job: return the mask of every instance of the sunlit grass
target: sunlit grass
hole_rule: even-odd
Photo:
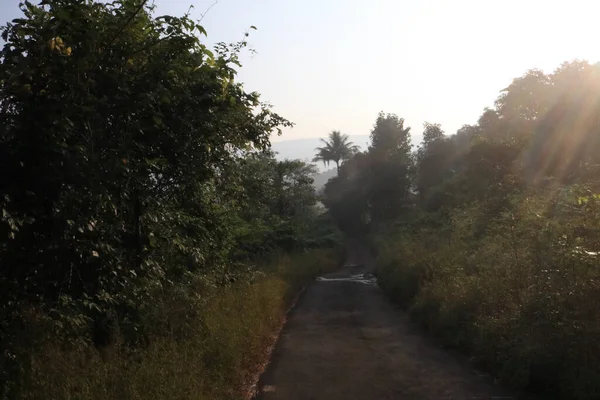
[[[595,399],[600,395],[600,318],[600,271],[597,256],[577,251],[578,232],[586,230],[588,238],[598,224],[592,214],[582,215],[571,213],[562,219],[544,214],[548,207],[547,200],[531,198],[520,200],[510,214],[488,224],[484,235],[473,235],[473,221],[468,218],[478,213],[476,209],[462,210],[456,213],[450,233],[424,230],[418,234],[402,233],[379,241],[379,280],[386,293],[407,308],[413,318],[442,340],[445,345],[459,348],[469,353],[480,366],[491,371],[505,384],[521,389],[534,389],[554,398]]]

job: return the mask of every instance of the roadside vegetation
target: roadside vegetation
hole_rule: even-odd
[[[422,144],[411,147],[410,130],[396,114],[380,114],[371,133],[371,147],[342,163],[339,176],[328,181],[323,200],[340,226],[348,232],[367,233],[378,256],[379,283],[389,296],[407,308],[412,316],[447,345],[464,350],[507,385],[543,393],[546,398],[595,399],[600,396],[599,320],[600,272],[600,66],[577,60],[560,65],[552,74],[531,69],[502,90],[493,108],[485,108],[476,125],[466,125],[448,136],[439,124],[425,123]]]
[[[140,326],[147,331],[145,343],[132,346],[119,335],[112,344],[99,350],[91,345],[86,335],[61,339],[46,334],[42,331],[53,327],[28,320],[28,327],[37,329],[32,339],[36,340],[35,347],[27,347],[18,360],[25,360],[19,396],[24,399],[235,399],[248,399],[249,391],[268,356],[267,350],[274,344],[276,331],[282,326],[284,313],[302,286],[309,283],[316,275],[339,266],[339,253],[331,250],[312,250],[300,255],[274,257],[272,261],[259,266],[264,272],[252,277],[238,277],[238,282],[224,286],[210,286],[199,277],[198,281],[155,297],[155,303],[147,307],[152,314]]]
[[[543,393],[546,398],[590,400],[600,398],[600,66],[577,60],[564,63],[551,73],[531,69],[502,90],[493,107],[485,109],[477,122],[448,135],[438,123],[424,123],[422,144],[411,145],[411,129],[398,114],[378,114],[367,151],[360,152],[347,136],[335,130],[317,151],[314,161],[336,164],[337,173],[317,199],[312,185],[315,166],[296,160],[277,161],[270,149],[269,138],[292,124],[235,79],[247,40],[206,47],[204,28],[187,16],[157,16],[148,0],[85,1],[79,0],[24,1],[21,16],[1,30],[0,79],[0,399],[242,399],[293,297],[315,276],[339,265],[340,231],[354,237],[367,237],[378,259],[377,271],[382,289],[443,343],[463,350],[509,386]],[[318,199],[330,212],[318,212]]]
[[[156,16],[149,1],[118,0],[113,2],[56,0],[22,4],[23,15],[2,29],[3,46],[0,57],[0,399],[211,399],[242,398],[293,296],[316,274],[338,265],[339,236],[331,218],[318,212],[311,178],[315,168],[298,160],[277,161],[270,150],[269,136],[292,124],[278,115],[235,80],[246,42],[220,43],[210,50],[203,42],[205,30],[187,16]]]

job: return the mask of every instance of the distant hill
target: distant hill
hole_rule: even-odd
[[[313,185],[314,186],[317,193],[319,193],[323,190],[325,185],[328,181],[330,179],[336,176],[337,174],[336,168],[334,168],[320,173],[313,176],[314,180]]]
[[[310,163],[315,154],[315,148],[321,146],[320,138],[308,138],[306,139],[286,140],[278,142],[272,144],[272,149],[277,153],[276,158],[281,160],[288,159],[299,159]],[[350,140],[364,151],[367,147],[367,144],[369,140],[369,135],[350,135]],[[320,171],[324,171],[332,166],[324,167],[322,163],[316,165]]]

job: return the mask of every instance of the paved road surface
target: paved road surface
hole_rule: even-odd
[[[512,398],[491,384],[489,380],[473,371],[466,361],[447,353],[421,334],[407,319],[405,315],[386,300],[377,286],[366,279],[356,279],[366,270],[360,267],[346,267],[317,281],[309,287],[292,312],[274,351],[270,365],[261,379],[258,400],[366,400],[391,399],[409,400],[472,399],[508,399]]]

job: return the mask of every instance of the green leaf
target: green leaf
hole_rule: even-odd
[[[208,49],[204,49],[203,51],[210,59],[214,60],[215,57],[213,52]]]

